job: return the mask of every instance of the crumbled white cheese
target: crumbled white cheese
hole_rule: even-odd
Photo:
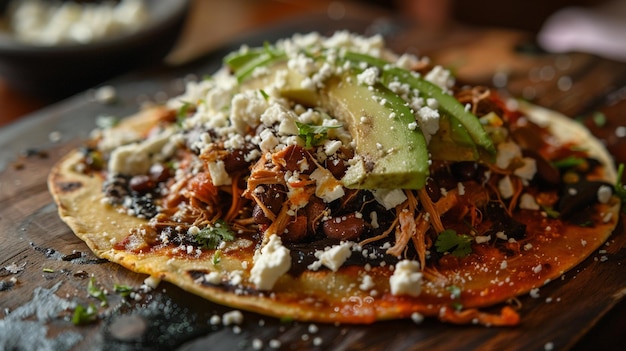
[[[458,182],[457,185],[458,195],[462,196],[465,195],[465,187],[463,183],[462,182]]]
[[[391,209],[404,202],[407,198],[404,192],[400,189],[377,189],[372,191],[373,195],[377,202],[384,206],[387,210]]]
[[[261,143],[260,141],[259,146],[260,147],[262,152],[269,152],[273,151],[275,147],[279,144],[279,140],[270,129],[263,129],[265,130],[261,131],[259,135],[261,139]]]
[[[437,109],[439,108],[439,104],[438,100],[437,100],[433,98],[427,98],[426,101],[427,106],[432,109]]]
[[[403,53],[396,61],[396,66],[411,71],[419,64],[420,64],[420,61],[415,55],[407,53]]]
[[[158,286],[161,280],[161,279],[155,276],[150,276],[145,279],[144,280],[144,284],[151,289],[156,289]]]
[[[255,90],[251,91],[247,91],[234,95],[231,102],[230,119],[231,123],[239,134],[244,134],[247,127],[255,127],[259,124],[261,116],[267,108],[268,104],[266,100],[259,91]]]
[[[397,264],[393,274],[389,279],[391,293],[394,295],[402,295],[419,296],[421,292],[422,282],[422,274],[419,270],[420,268],[419,261],[403,260]]]
[[[117,92],[114,86],[109,85],[105,85],[96,89],[94,92],[94,98],[98,103],[105,104],[111,104],[116,101],[117,96]]]
[[[454,79],[451,75],[449,71],[438,65],[432,68],[432,70],[428,72],[424,78],[428,81],[438,86],[445,91],[450,88],[454,85]]]
[[[411,320],[416,324],[420,324],[423,322],[424,318],[424,316],[418,312],[413,312],[411,315]]]
[[[372,227],[373,228],[379,228],[380,224],[379,226],[378,220],[378,216],[377,212],[373,211],[371,211],[370,214],[370,220],[371,220],[370,224]]]
[[[371,276],[369,275],[364,275],[359,286],[359,289],[364,291],[368,291],[372,289],[375,285]]]
[[[250,281],[260,290],[268,290],[272,288],[278,279],[290,269],[291,265],[291,260],[290,251],[282,245],[281,238],[277,235],[272,233],[267,243],[261,250],[259,255],[256,255],[254,265],[250,272]]]
[[[222,277],[220,273],[214,271],[204,275],[203,277],[206,282],[210,284],[217,285],[221,283],[222,279]]]
[[[610,222],[613,217],[613,213],[611,212],[606,212],[602,217],[602,219],[603,223],[607,223]]]
[[[476,235],[475,240],[477,244],[481,244],[487,242],[489,242],[491,240],[491,236],[489,235],[485,236],[477,236]]]
[[[330,269],[335,272],[338,270],[352,253],[353,242],[346,242],[324,249],[326,250],[317,250],[315,253],[315,257],[319,259],[308,266],[308,269],[313,270],[318,270],[322,265]]]
[[[173,131],[171,129],[155,135],[139,143],[124,145],[117,148],[112,151],[108,165],[109,171],[113,174],[135,175],[147,173],[154,162],[167,158],[174,150],[166,145],[170,142]]]
[[[330,171],[325,168],[319,167],[310,174],[310,179],[316,180],[316,188],[315,192],[316,196],[328,203],[333,201],[344,196],[345,192],[341,183],[336,179],[334,177]]]
[[[244,147],[245,145],[245,140],[244,136],[240,134],[233,133],[228,135],[228,137],[224,142],[224,147],[227,149],[240,149]],[[209,133],[204,133],[207,134]]]
[[[104,152],[108,152],[122,145],[127,144],[138,141],[141,137],[141,135],[135,131],[126,129],[118,130],[110,128],[101,130],[101,139],[98,144],[98,148]]]
[[[243,321],[244,318],[242,313],[238,310],[235,310],[224,313],[222,316],[222,323],[224,326],[235,325],[240,325]]]
[[[293,118],[289,115],[290,111],[282,105],[278,103],[272,103],[263,112],[260,117],[260,121],[266,126],[271,126],[277,123],[279,123],[283,120],[289,118]]]
[[[333,155],[340,149],[343,144],[340,140],[332,140],[329,139],[325,140],[323,145],[325,154],[329,156]]]
[[[613,192],[611,187],[606,185],[601,185],[598,189],[597,194],[597,198],[600,203],[605,204],[609,201],[611,197]]]
[[[510,165],[512,160],[517,157],[521,157],[521,149],[516,143],[512,142],[504,142],[497,145],[496,166],[502,169],[506,169]]]
[[[439,127],[439,120],[440,116],[438,110],[425,106],[420,108],[417,112],[416,117],[420,127],[426,139],[426,142],[429,143],[432,136],[438,131]]]
[[[376,67],[370,67],[366,69],[361,73],[357,75],[357,80],[358,84],[366,85],[371,86],[377,83],[378,79],[380,73],[378,68]]]
[[[539,292],[539,288],[534,288],[530,290],[529,295],[533,298],[539,298],[540,296]]]
[[[519,205],[520,209],[533,210],[539,210],[540,208],[535,199],[531,194],[525,193],[521,195]]]
[[[508,175],[499,180],[498,185],[498,189],[502,197],[502,198],[507,199],[512,197],[514,193],[514,189],[513,185],[509,176]]]
[[[212,182],[215,186],[228,185],[232,183],[232,179],[226,171],[225,164],[221,159],[217,161],[207,163],[207,167],[210,174]]]
[[[311,75],[318,70],[317,64],[316,64],[314,59],[308,56],[303,53],[299,53],[298,55],[289,59],[287,64],[289,69],[299,73],[304,76],[307,77]]]
[[[524,180],[528,181],[532,180],[537,171],[536,160],[525,156],[522,160],[523,164],[519,167],[514,170],[514,174]]]

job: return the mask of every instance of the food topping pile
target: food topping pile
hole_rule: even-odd
[[[208,78],[188,84],[186,91],[162,108],[159,123],[148,131],[135,132],[104,128],[85,151],[81,172],[104,176],[105,203],[147,221],[145,225],[114,246],[118,249],[140,253],[167,247],[172,258],[181,255],[212,259],[217,266],[221,257],[247,252],[254,260],[242,262],[238,273],[225,277],[215,272],[199,277],[210,284],[240,286],[238,293],[271,291],[283,275],[297,277],[305,272],[338,271],[347,267],[359,267],[363,272],[354,288],[372,294],[417,297],[431,286],[461,287],[482,270],[506,270],[507,259],[533,248],[528,239],[547,231],[557,236],[563,222],[582,226],[594,222],[588,204],[612,202],[612,186],[592,179],[601,164],[573,145],[560,143],[541,125],[532,122],[489,88],[457,85],[450,71],[410,54],[397,55],[387,50],[380,36],[366,37],[339,31],[328,38],[315,33],[294,36],[263,47],[243,47],[225,58],[223,68]],[[383,288],[373,272],[386,266],[394,267]],[[518,320],[514,313],[484,323],[514,324]],[[456,270],[467,273],[444,277],[438,270]],[[494,287],[507,282],[493,281]]]

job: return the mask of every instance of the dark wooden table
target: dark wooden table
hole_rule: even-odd
[[[180,78],[191,72],[200,75],[216,70],[222,54],[243,41],[258,44],[299,31],[317,30],[324,32],[339,28],[361,31],[383,30],[394,49],[413,51],[455,69],[458,79],[469,83],[496,86],[505,94],[520,97],[579,119],[604,141],[617,162],[626,163],[626,64],[580,53],[557,55],[543,53],[534,46],[531,35],[514,31],[455,27],[437,33],[425,32],[397,21],[347,18],[339,22],[323,17],[308,16],[295,18],[245,35],[191,63],[169,68],[159,67],[127,75],[108,82],[117,91],[117,101],[109,104],[97,103],[91,90],[46,107],[0,129],[0,343],[0,349],[83,350],[97,349],[108,350],[162,349],[195,350],[247,350],[262,345],[263,349],[305,350],[577,350],[622,349],[626,342],[623,327],[626,323],[626,309],[623,299],[626,289],[626,233],[622,221],[604,248],[556,281],[540,289],[540,298],[520,297],[522,324],[514,328],[487,328],[476,326],[451,326],[428,320],[418,326],[410,321],[393,321],[366,326],[326,325],[281,321],[245,312],[243,324],[235,328],[211,324],[211,317],[232,310],[200,299],[166,283],[160,284],[156,290],[139,293],[136,300],[124,299],[112,291],[116,283],[140,288],[145,278],[97,258],[60,220],[46,186],[47,172],[60,156],[85,141],[100,115],[125,116],[137,110],[140,101],[157,101],[180,92]],[[109,291],[107,306],[102,306],[96,323],[78,327],[69,322],[76,304],[100,303],[88,295],[88,286],[92,276],[97,285]]]

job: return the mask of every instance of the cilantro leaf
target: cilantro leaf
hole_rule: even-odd
[[[302,123],[295,121],[299,132],[299,136],[305,141],[305,147],[308,148],[320,145],[323,141],[327,139],[328,135],[328,129],[338,128],[342,125],[331,126],[313,125]]]
[[[603,127],[605,126],[607,122],[607,118],[605,114],[599,111],[597,111],[592,115],[592,119],[594,123],[597,127]]]
[[[548,206],[540,205],[541,209],[545,212],[548,218],[551,218],[556,219],[560,217],[560,212],[559,212],[551,207],[552,206]]]
[[[556,168],[561,169],[566,169],[578,166],[583,164],[587,161],[584,158],[572,156],[571,156],[555,161],[551,162]]]
[[[221,261],[221,250],[217,250],[214,254],[212,258],[212,261],[213,265],[218,265]]]
[[[454,301],[450,304],[455,310],[460,311],[464,308],[460,300],[461,296],[461,288],[455,285],[451,285],[446,287],[446,291],[447,289],[451,294],[450,298]]]
[[[95,297],[97,299],[101,301],[101,306],[106,306],[107,304],[107,298],[105,293],[104,290],[103,290],[96,286],[95,279],[93,276],[89,281],[87,289],[89,296]]]
[[[94,304],[90,303],[86,308],[82,305],[77,305],[74,311],[72,318],[72,323],[75,325],[84,325],[89,324],[95,321],[97,316],[97,309]]]
[[[264,99],[264,100],[268,101],[270,97],[269,94],[262,89],[260,89],[260,92]]]
[[[184,101],[183,101],[176,114],[176,120],[178,125],[182,125],[183,122],[195,108],[194,104],[190,102]]]
[[[120,295],[120,296],[125,297],[129,296],[133,289],[132,287],[126,285],[114,284],[114,291]]]
[[[461,292],[461,288],[455,285],[449,285],[451,286],[447,286],[446,289],[447,290],[451,293],[451,298],[456,300],[460,298]]]
[[[435,244],[438,253],[442,253],[449,252],[453,255],[457,257],[464,257],[468,255],[472,252],[471,246],[472,238],[470,235],[461,234],[457,234],[455,230],[448,229],[440,233],[437,238]]]
[[[232,241],[235,239],[235,235],[226,222],[218,219],[214,225],[203,228],[198,233],[194,235],[194,240],[203,247],[209,249],[217,249],[221,242],[226,241]]]

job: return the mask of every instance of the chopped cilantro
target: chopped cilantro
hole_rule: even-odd
[[[184,119],[189,115],[190,109],[194,106],[192,103],[188,102],[183,102],[182,106],[178,109],[176,117],[177,117],[177,124],[181,124]]]
[[[461,293],[461,288],[455,285],[451,285],[446,287],[446,291],[447,289],[451,294],[451,298],[453,301],[451,305],[455,310],[459,311],[463,309],[463,306],[460,301]]]
[[[214,225],[205,227],[198,232],[194,237],[195,241],[199,244],[208,249],[217,249],[221,242],[226,241],[231,241],[235,239],[234,232],[230,228],[227,223],[219,219]]]
[[[260,89],[260,92],[263,97],[266,101],[269,100],[269,94],[262,89]]]
[[[295,319],[291,316],[282,316],[280,319],[280,323],[286,324],[288,323],[292,323],[294,320]]]
[[[89,324],[95,321],[97,317],[97,309],[94,304],[90,303],[86,308],[82,305],[77,305],[74,311],[72,318],[72,323],[75,325],[84,325]]]
[[[101,152],[97,151],[88,151],[86,155],[85,156],[85,163],[91,168],[95,170],[98,170],[103,169],[105,162],[103,159]]]
[[[552,162],[552,163],[556,168],[561,169],[565,169],[578,166],[583,164],[587,161],[583,158],[571,156],[570,156],[563,159],[557,160]]]
[[[120,296],[125,297],[129,296],[133,289],[132,287],[126,285],[114,284],[114,291],[120,295]]]
[[[459,299],[461,294],[461,290],[458,286],[454,285],[452,285],[445,288],[451,293],[451,298],[457,300],[455,299]]]
[[[299,135],[305,142],[305,147],[309,148],[320,145],[327,138],[328,134],[328,130],[334,128],[339,128],[341,125],[334,126],[330,126],[312,125],[301,123],[296,121],[296,124],[299,131]]]
[[[457,257],[464,257],[470,254],[472,251],[471,247],[472,237],[468,235],[462,234],[457,234],[455,230],[448,229],[440,233],[437,238],[435,245],[438,253],[450,252],[453,255]]]
[[[463,305],[460,302],[456,301],[451,304],[451,306],[457,311],[461,311],[463,309]]]
[[[96,286],[95,278],[93,276],[89,281],[87,289],[89,296],[91,296],[101,301],[101,306],[106,306],[107,304],[107,298],[105,292],[100,288]]]
[[[602,127],[606,125],[607,119],[605,114],[599,111],[597,111],[592,115],[592,119],[594,123],[597,127]]]
[[[217,250],[214,254],[212,258],[212,261],[213,265],[218,265],[221,261],[221,250]]]
[[[552,218],[554,219],[559,218],[560,214],[560,213],[551,207],[549,206],[544,206],[542,205],[541,207],[548,217],[548,218]]]

